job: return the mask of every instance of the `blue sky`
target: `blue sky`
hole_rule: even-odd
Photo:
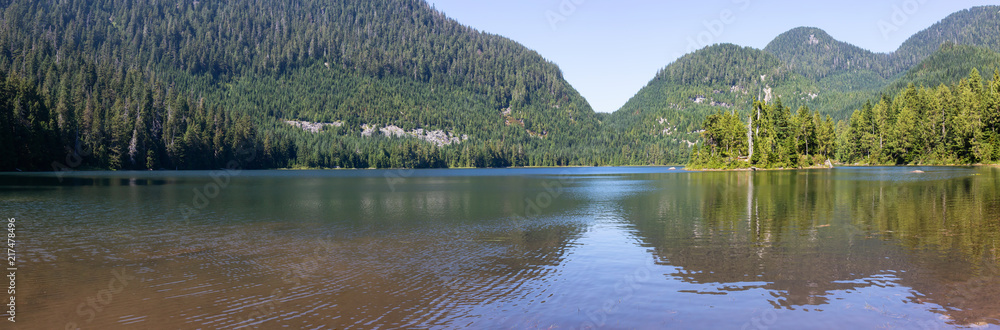
[[[716,43],[727,43],[762,48],[776,36],[795,27],[810,26],[821,28],[837,39],[879,52],[892,52],[910,36],[926,28],[954,12],[975,6],[996,4],[996,0],[877,0],[807,1],[747,0],[697,1],[601,0],[515,0],[495,1],[473,0],[426,0],[446,15],[464,24],[483,31],[504,36],[521,43],[559,65],[565,77],[590,103],[597,112],[612,112],[619,108],[651,79],[657,71],[685,53]]]

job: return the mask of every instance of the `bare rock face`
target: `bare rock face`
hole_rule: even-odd
[[[430,142],[440,147],[446,145],[457,144],[469,139],[468,135],[459,135],[441,130],[427,131],[421,128],[415,129],[408,132],[403,128],[393,125],[382,127],[375,125],[363,124],[361,135],[364,137],[371,137],[380,132],[383,136],[390,137],[411,137],[416,138]],[[339,127],[343,127],[343,122],[338,121],[330,123],[316,123],[312,122],[287,120],[286,123],[312,133],[318,133],[328,126]]]
[[[820,41],[814,36],[816,35],[810,35],[809,39],[807,40],[807,44],[812,45],[818,45]]]
[[[339,121],[330,123],[318,123],[302,121],[287,120],[284,122],[291,125],[302,129],[308,132],[315,133],[321,132],[323,128],[329,126],[337,127],[341,127],[344,123]]]
[[[384,136],[389,137],[405,137],[408,133],[403,129],[394,125],[391,125],[384,128],[380,128],[379,130]]]
[[[403,128],[393,125],[380,128],[378,126],[365,124],[361,126],[363,127],[362,136],[369,137],[373,135],[376,131],[380,132],[383,136],[390,137],[411,137],[416,138],[430,142],[440,147],[442,146],[461,143],[470,137],[467,135],[458,135],[451,132],[446,132],[442,130],[426,131],[420,128],[407,132]]]

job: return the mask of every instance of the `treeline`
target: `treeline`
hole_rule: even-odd
[[[122,169],[204,169],[225,167],[230,160],[246,158],[242,154],[260,151],[260,155],[241,165],[250,168],[282,167],[295,153],[287,138],[259,134],[250,119],[221,109],[191,95],[178,95],[172,89],[142,81],[136,72],[110,73],[105,84],[96,83],[96,71],[81,71],[76,76],[78,83],[71,85],[68,80],[56,87],[58,98],[50,101],[27,80],[12,76],[2,77],[0,91],[0,150],[5,156],[0,161],[0,170],[61,170],[85,168]]]
[[[699,148],[699,157],[715,154],[721,159],[746,157],[755,166],[795,166],[817,161],[816,149],[827,145],[810,140],[828,127],[829,120],[814,120],[800,137],[793,126],[807,123],[782,105],[753,104],[771,93],[795,108],[806,104],[815,109],[856,109],[880,83],[879,78],[824,71],[825,80],[817,82],[798,73],[768,52],[732,45],[715,45],[688,55],[662,70],[652,82],[615,114],[597,114],[563,78],[559,68],[536,53],[508,39],[460,25],[421,0],[306,0],[289,3],[258,0],[221,1],[146,0],[40,1],[0,1],[0,148],[9,156],[0,161],[0,170],[127,169],[216,169],[238,159],[245,168],[317,167],[330,168],[563,166],[570,165],[670,165],[687,163],[706,117],[720,110],[755,108],[768,127],[754,128],[754,152],[743,155]],[[420,140],[361,136],[364,125],[443,131],[470,139],[441,147]],[[284,123],[284,119],[343,124],[314,134]],[[995,36],[975,31],[961,34],[962,43],[995,42]],[[803,64],[840,63],[852,53],[837,51],[834,57],[820,57]],[[866,152],[866,161],[887,162]]]
[[[789,76],[776,57],[760,50],[729,44],[720,44],[711,46],[686,55],[664,68],[641,90],[620,109],[608,117],[607,130],[614,133],[609,135],[613,145],[621,146],[621,150],[643,150],[642,154],[634,154],[631,160],[641,163],[647,159],[645,149],[659,149],[661,154],[675,163],[686,163],[690,156],[691,144],[701,140],[699,132],[706,117],[722,109],[744,109],[762,93],[767,84],[785,81]]]
[[[835,39],[822,30],[815,28],[796,28],[778,36],[762,50],[723,44],[713,45],[684,56],[666,67],[609,120],[615,130],[641,140],[647,140],[665,129],[671,128],[671,139],[697,141],[700,136],[692,132],[699,130],[707,116],[719,111],[745,111],[753,106],[754,100],[774,100],[780,97],[785,104],[795,109],[803,105],[831,116],[836,121],[846,120],[869,100],[878,100],[884,92],[893,96],[910,84],[936,86],[941,83],[950,84],[967,75],[973,66],[984,72],[992,72],[998,65],[1000,6],[981,6],[958,12],[910,38],[894,53],[878,54]],[[669,126],[660,125],[662,119],[669,122]],[[681,151],[686,152],[690,148],[683,146]]]
[[[704,144],[694,148],[689,168],[795,168],[816,165],[829,159],[835,159],[848,164],[889,165],[929,165],[994,163],[1000,160],[1000,71],[995,71],[993,81],[985,82],[976,68],[968,76],[950,87],[942,84],[935,88],[909,86],[894,97],[884,95],[877,103],[868,102],[846,121],[841,121],[835,126],[829,115],[824,119],[804,106],[794,114],[779,101],[773,105],[755,102],[752,111],[744,117],[735,112],[718,113],[708,117],[703,126]]]
[[[51,170],[55,167],[110,169],[210,169],[224,166],[238,151],[252,148],[262,154],[245,168],[304,167],[468,167],[588,165],[683,162],[652,147],[623,150],[606,131],[589,105],[563,78],[558,67],[516,42],[460,25],[421,0],[337,1],[299,1],[293,4],[250,0],[223,2],[97,0],[64,2],[10,1],[0,3],[0,73],[4,78],[4,122],[0,123],[0,145],[17,155],[0,162],[0,170]],[[462,144],[440,147],[417,140],[361,137],[361,125],[398,126],[407,129],[441,130],[471,138]],[[342,128],[314,134],[283,124],[283,119],[344,123]]]
[[[775,104],[755,102],[752,110],[745,121],[735,112],[718,113],[710,116],[705,121],[703,130],[704,144],[694,147],[688,167],[696,169],[710,168],[717,169],[747,168],[751,167],[768,168],[794,168],[818,165],[833,157],[836,149],[836,138],[834,122],[830,116],[823,117],[803,105],[794,114],[790,108],[783,105],[780,99]]]
[[[935,88],[917,87],[911,85],[893,98],[886,96],[874,104],[869,103],[852,115],[849,121],[841,124],[839,140],[838,158],[845,163],[880,164],[960,164],[993,163],[1000,160],[1000,71],[995,71],[991,82],[985,83],[978,70],[973,69],[968,77],[951,86],[941,85]]]

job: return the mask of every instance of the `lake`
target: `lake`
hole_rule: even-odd
[[[1000,169],[985,167],[861,168],[760,172],[695,172],[645,167],[629,168],[277,171],[0,173],[0,217],[17,219],[17,327],[26,329],[107,328],[665,328],[735,328],[739,329],[1000,327]]]

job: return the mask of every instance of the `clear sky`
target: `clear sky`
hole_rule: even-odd
[[[519,42],[560,66],[566,79],[586,98],[597,112],[614,112],[651,80],[657,71],[684,54],[715,43],[728,43],[761,48],[781,33],[802,25],[821,28],[837,39],[877,52],[892,52],[909,37],[957,11],[975,6],[997,4],[997,0],[852,0],[830,1],[729,0],[683,1],[617,0],[426,0],[446,15],[464,24],[485,32],[501,35]]]

